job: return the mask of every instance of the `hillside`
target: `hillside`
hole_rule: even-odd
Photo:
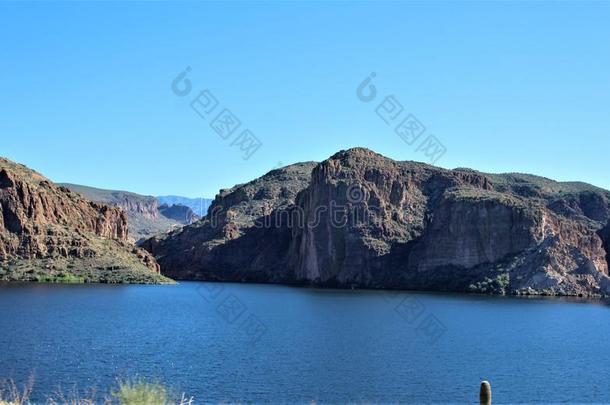
[[[0,280],[19,281],[120,282],[155,283],[170,281],[159,275],[159,266],[151,255],[130,243],[126,216],[123,210],[88,200],[64,187],[57,186],[34,170],[0,157]]]
[[[286,283],[347,288],[389,288],[444,291],[460,291],[502,294],[608,295],[610,291],[607,254],[610,250],[610,192],[584,183],[561,182],[526,174],[488,174],[469,169],[448,170],[416,162],[391,160],[362,147],[339,152],[323,162],[298,164],[275,170],[251,182],[223,191],[217,196],[205,219],[164,236],[147,240],[143,246],[157,257],[164,274],[181,279]]]
[[[137,241],[159,234],[165,233],[171,230],[193,222],[198,219],[189,209],[185,210],[178,207],[173,208],[165,207],[161,211],[156,198],[151,196],[145,196],[130,192],[125,191],[109,190],[85,186],[66,183],[59,184],[64,186],[92,201],[98,202],[121,208],[127,213],[130,235]]]

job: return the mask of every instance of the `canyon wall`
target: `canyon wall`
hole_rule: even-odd
[[[447,170],[420,163],[393,161],[362,147],[340,152],[319,164],[307,163],[276,170],[254,181],[220,193],[203,221],[167,235],[147,240],[143,246],[156,256],[165,274],[184,279],[268,282],[354,288],[397,288],[442,291],[461,291],[508,294],[604,295],[609,292],[607,255],[609,240],[610,192],[582,183],[562,183],[536,176],[520,174],[487,174],[468,169]]]
[[[107,275],[109,281],[115,280],[120,281],[124,274],[127,279],[140,279],[147,282],[163,279],[159,276],[159,267],[153,257],[144,250],[136,248],[130,243],[127,216],[123,210],[87,200],[80,195],[66,188],[54,184],[39,174],[22,165],[0,158],[0,266],[2,279],[29,280],[50,275],[80,272],[90,281],[104,281]],[[106,274],[101,279],[99,274]]]

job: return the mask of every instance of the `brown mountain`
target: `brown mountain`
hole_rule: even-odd
[[[101,189],[87,186],[65,183],[58,184],[80,194],[89,200],[120,208],[128,215],[129,234],[136,242],[149,238],[155,235],[165,233],[169,231],[191,223],[198,219],[194,213],[187,207],[171,205],[172,206],[163,205],[159,206],[157,198],[125,191]]]
[[[0,157],[0,280],[43,281],[126,282],[156,283],[169,281],[159,274],[159,267],[154,258],[144,250],[135,247],[129,240],[127,216],[121,209],[90,201],[64,187],[57,186],[41,175],[21,165]]]
[[[583,183],[559,182],[526,174],[487,174],[468,169],[447,170],[420,163],[395,161],[361,148],[340,152],[323,162],[298,164],[275,170],[256,180],[220,192],[205,219],[182,229],[144,242],[143,246],[155,255],[164,274],[181,279],[269,282],[341,287],[388,288],[509,294],[606,295],[610,293],[607,253],[610,249],[610,192]]]

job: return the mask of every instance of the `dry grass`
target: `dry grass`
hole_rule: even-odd
[[[0,405],[21,405],[29,403],[29,398],[31,394],[34,383],[34,379],[32,375],[20,390],[17,384],[12,380],[6,380],[0,381]]]
[[[95,390],[91,390],[91,391],[87,396],[83,396],[77,389],[75,385],[71,390],[66,393],[61,388],[57,389],[53,395],[47,398],[47,405],[88,405],[107,404],[111,404],[111,400],[107,397],[103,399],[96,399]]]
[[[193,397],[188,397],[183,392],[179,398],[162,384],[157,382],[151,383],[141,379],[118,381],[118,389],[98,399],[94,390],[83,396],[74,386],[71,391],[65,392],[60,389],[56,390],[52,395],[47,397],[46,404],[51,405],[93,405],[102,404],[109,405],[113,404],[128,405],[191,405],[195,402]],[[0,405],[25,405],[30,404],[30,397],[35,380],[31,376],[27,383],[20,389],[13,380],[0,381]]]

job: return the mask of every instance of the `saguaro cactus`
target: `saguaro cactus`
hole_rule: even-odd
[[[482,381],[480,389],[480,404],[483,405],[491,405],[492,401],[491,384],[487,381]]]

